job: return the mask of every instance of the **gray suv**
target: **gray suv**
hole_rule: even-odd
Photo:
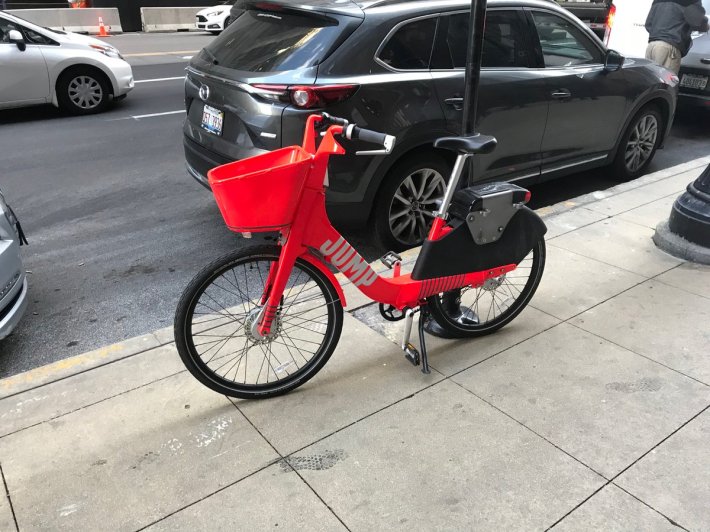
[[[24,270],[22,266],[19,247],[25,240],[20,226],[13,212],[7,204],[0,190],[0,340],[9,335],[20,320],[27,304],[27,294],[28,288]]]
[[[187,116],[184,126],[184,145],[188,172],[205,186],[207,171],[214,166],[300,142],[307,114],[323,110],[371,129],[395,135],[398,141],[392,156],[333,157],[330,168],[329,211],[335,221],[359,226],[371,221],[383,246],[396,250],[420,243],[444,190],[452,162],[451,154],[433,147],[435,138],[459,133],[462,117],[465,52],[468,35],[468,0],[405,1],[401,0],[275,0],[239,4],[247,10],[230,27],[191,60],[185,81]],[[633,178],[644,171],[669,130],[675,111],[677,76],[643,59],[627,60],[605,47],[587,26],[553,2],[541,0],[489,0],[485,39],[478,130],[496,136],[500,142],[494,153],[475,157],[475,180],[523,181],[529,184],[608,164],[621,179]],[[348,146],[351,154],[360,146]]]

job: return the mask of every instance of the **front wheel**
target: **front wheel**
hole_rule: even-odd
[[[461,338],[481,336],[495,332],[513,320],[527,305],[536,291],[544,271],[546,251],[544,238],[541,237],[535,244],[530,253],[520,262],[515,270],[499,277],[489,279],[481,286],[476,288],[466,287],[428,298],[431,314],[435,321],[453,337]]]
[[[56,85],[58,103],[60,108],[67,113],[75,115],[83,115],[97,113],[102,111],[110,104],[112,88],[104,75],[96,69],[91,67],[72,67],[61,74]]]
[[[665,126],[665,122],[661,113],[655,105],[649,105],[640,110],[631,122],[622,136],[616,157],[612,165],[616,178],[621,181],[627,181],[642,175],[652,160],[660,144]]]
[[[238,398],[264,398],[283,394],[305,383],[323,367],[335,349],[341,333],[343,321],[343,308],[335,287],[321,271],[302,259],[297,260],[287,284],[269,336],[261,338],[253,333],[261,308],[260,302],[270,268],[278,261],[280,249],[276,246],[258,246],[244,249],[217,259],[198,273],[185,290],[177,307],[174,326],[176,346],[187,369],[202,383],[216,392]]]

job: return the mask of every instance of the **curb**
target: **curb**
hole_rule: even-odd
[[[171,328],[163,328],[150,333],[113,344],[92,351],[43,366],[0,380],[0,400],[15,395],[101,367],[173,342]],[[595,202],[692,170],[706,167],[710,162],[710,155],[643,176],[633,181],[620,184],[606,190],[590,193],[543,208],[536,211],[542,218],[547,218],[580,208]],[[412,264],[418,255],[418,247],[402,253],[403,264]],[[353,288],[352,283],[339,272],[336,276],[346,294],[346,301],[349,293]],[[352,312],[363,306],[355,304],[348,307],[347,312]],[[379,273],[387,268],[373,268]]]

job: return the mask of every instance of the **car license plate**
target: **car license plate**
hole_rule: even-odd
[[[688,74],[684,74],[680,82],[680,86],[688,88],[703,90],[706,88],[708,81],[708,77],[699,75]]]
[[[213,134],[218,135],[222,134],[223,121],[224,117],[224,112],[208,105],[204,105],[202,119],[202,128]]]

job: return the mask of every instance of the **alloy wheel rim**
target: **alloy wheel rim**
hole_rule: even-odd
[[[68,95],[71,101],[78,107],[82,109],[91,109],[95,108],[101,103],[103,96],[103,92],[101,86],[96,79],[89,76],[78,76],[71,80],[68,87]]]
[[[625,162],[627,170],[633,173],[639,170],[649,159],[652,153],[656,143],[658,135],[658,122],[655,115],[649,114],[644,116],[637,122],[627,143],[625,155]]]
[[[405,178],[396,190],[390,206],[389,215],[389,225],[392,235],[399,241],[407,245],[417,244],[425,238],[429,227],[442,200],[447,183],[439,172],[430,168],[423,168],[412,173]]]

